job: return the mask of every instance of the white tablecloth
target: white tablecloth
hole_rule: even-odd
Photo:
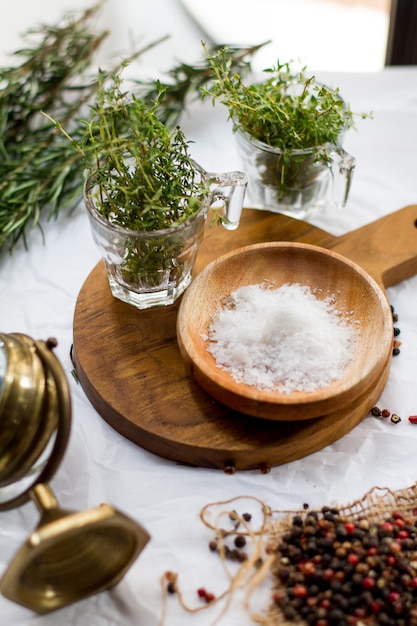
[[[274,508],[300,508],[306,501],[312,507],[353,501],[375,485],[398,489],[416,482],[417,427],[408,423],[408,416],[417,413],[416,379],[417,375],[417,276],[389,289],[387,293],[399,316],[401,354],[393,360],[390,377],[379,403],[402,417],[400,424],[368,417],[348,435],[332,445],[304,459],[274,468],[267,474],[247,470],[229,476],[220,471],[184,467],[151,454],[120,436],[98,415],[71,374],[70,350],[74,309],[80,288],[99,258],[91,237],[83,205],[72,216],[61,215],[58,221],[45,224],[46,243],[36,229],[29,235],[29,252],[19,245],[11,256],[4,250],[0,258],[0,331],[26,333],[38,339],[58,338],[57,353],[69,377],[73,404],[73,427],[65,458],[51,484],[62,506],[78,510],[95,507],[101,502],[111,503],[143,524],[153,538],[118,587],[47,616],[39,616],[0,597],[1,623],[10,626],[116,626],[157,626],[161,613],[160,577],[167,570],[178,572],[183,593],[190,604],[198,605],[196,589],[202,585],[218,595],[228,584],[219,561],[206,548],[211,535],[198,519],[199,510],[206,504],[236,496],[257,496]],[[337,236],[417,201],[417,68],[394,68],[375,73],[318,73],[319,79],[339,86],[343,96],[355,111],[373,111],[374,120],[357,120],[357,131],[349,131],[344,147],[358,159],[347,208],[314,217],[314,223]],[[175,59],[199,57],[199,32],[176,2],[153,0],[146,8],[128,0],[109,2],[103,12],[109,26],[116,28],[116,36],[109,40],[109,51],[120,51],[127,43],[129,30],[138,38],[144,32],[147,40],[165,33],[173,33],[173,39],[149,57],[155,67],[169,68]],[[209,170],[224,171],[240,167],[226,112],[207,103],[192,105],[182,123],[196,159]],[[36,508],[30,503],[17,510],[0,513],[0,575],[38,521]],[[166,626],[206,625],[213,623],[217,609],[186,615],[174,596],[169,598]],[[243,593],[238,593],[227,615],[219,622],[228,626],[248,626],[251,622],[243,606]],[[30,5],[33,19],[50,20],[58,8],[35,15],[30,1],[19,0],[8,7],[11,15],[23,15],[20,31],[24,30]],[[258,608],[267,608],[269,591],[267,582],[254,600]]]

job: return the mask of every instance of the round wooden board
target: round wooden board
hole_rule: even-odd
[[[104,265],[100,261],[87,278],[77,300],[74,318],[73,361],[78,378],[87,396],[97,411],[116,431],[145,449],[173,461],[212,468],[244,470],[279,465],[304,457],[336,441],[350,431],[366,416],[381,394],[389,375],[390,357],[369,388],[351,405],[347,405],[341,410],[316,419],[292,422],[278,422],[253,418],[233,411],[213,399],[191,377],[180,355],[176,338],[176,324],[178,305],[141,311],[114,298],[111,294]],[[198,257],[196,271],[226,251],[256,242],[276,240],[303,241],[337,249],[336,238],[306,223],[282,216],[258,211],[246,210],[239,230],[231,233],[219,228],[208,229]]]

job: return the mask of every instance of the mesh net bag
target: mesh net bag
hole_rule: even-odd
[[[324,507],[319,511],[306,510],[284,514],[270,526],[269,544],[274,556],[271,569],[273,582],[272,601],[264,625],[271,626],[313,625],[318,626],[366,626],[370,625],[417,626],[417,485],[394,492],[386,488],[375,487],[362,498],[348,505],[339,507]]]

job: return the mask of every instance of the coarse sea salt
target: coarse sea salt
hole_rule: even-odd
[[[244,286],[231,293],[215,311],[206,335],[201,337],[207,341],[207,349],[215,359],[217,366],[229,372],[236,382],[253,386],[261,390],[273,390],[282,393],[297,391],[309,392],[322,388],[343,377],[346,368],[353,358],[359,322],[353,320],[353,311],[342,313],[336,309],[336,299],[334,293],[319,299],[311,288],[294,282],[277,288],[267,284]]]

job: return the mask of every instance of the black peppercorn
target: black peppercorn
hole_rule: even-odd
[[[173,582],[169,582],[167,585],[167,589],[168,593],[172,594],[176,593],[176,588],[174,583]]]

